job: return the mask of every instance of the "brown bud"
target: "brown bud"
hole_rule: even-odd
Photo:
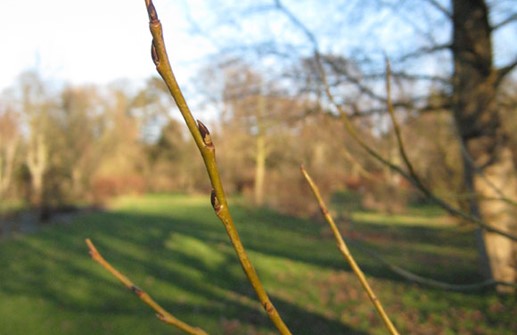
[[[269,314],[271,314],[274,310],[274,308],[272,304],[266,301],[263,305],[264,310]]]
[[[130,290],[138,296],[141,296],[143,293],[143,291],[139,288],[136,286],[134,285],[130,287]]]
[[[220,209],[220,204],[217,198],[216,193],[214,189],[212,189],[210,198],[212,206],[217,213]]]
[[[208,129],[201,121],[197,120],[198,126],[198,128],[202,137],[203,141],[207,147],[209,147],[213,148],[213,143],[211,139],[210,133]]]
[[[153,40],[151,48],[151,53],[152,59],[156,67],[157,66],[159,65],[159,57]]]
[[[158,20],[158,16],[155,8],[153,2],[152,4],[152,0],[146,0],[147,9],[150,22],[153,23],[157,22]]]

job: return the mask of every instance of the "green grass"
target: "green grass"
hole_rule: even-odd
[[[23,209],[27,206],[23,201],[19,200],[9,200],[2,199],[2,201],[0,201],[0,218],[4,215],[10,213],[19,211]]]
[[[119,199],[108,212],[81,215],[72,224],[47,225],[35,234],[0,240],[0,335],[33,334],[180,334],[157,320],[151,311],[89,258],[83,239],[90,237],[106,258],[181,319],[204,328],[212,334],[275,334],[244,276],[222,227],[211,210],[208,197],[188,197],[177,195],[151,195],[146,197]],[[274,302],[295,334],[386,334],[381,323],[339,254],[325,224],[282,215],[269,210],[259,210],[236,204],[233,212],[244,242]],[[473,293],[452,293],[408,284],[352,247],[352,251],[371,280],[372,285],[402,333],[412,334],[517,334],[517,302],[515,297],[499,297],[489,291]],[[354,223],[342,226],[355,240],[380,253],[392,262],[424,275],[456,283],[469,283],[481,280],[476,272],[474,243],[471,232],[460,233],[441,215],[431,215],[426,218],[417,209],[404,216],[388,216],[371,213],[354,213]]]

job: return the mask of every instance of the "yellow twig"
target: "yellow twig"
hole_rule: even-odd
[[[157,314],[158,319],[170,325],[174,326],[188,334],[197,335],[208,335],[205,331],[199,328],[191,326],[176,318],[153,300],[151,296],[137,286],[128,278],[111,265],[108,261],[106,261],[93,244],[90,239],[86,239],[86,243],[89,249],[92,259],[98,263],[108,271],[122,283],[126,287],[131,291],[146,304],[154,310]]]
[[[150,21],[149,26],[153,38],[152,45],[152,58],[158,72],[165,82],[181,113],[192,136],[202,156],[212,187],[211,202],[216,214],[223,224],[244,271],[267,315],[282,335],[291,334],[265,290],[246,252],[235,226],[231,215],[215,158],[215,148],[207,127],[201,122],[194,119],[175,77],[170,64],[163,37],[162,27],[152,0],[145,0]]]
[[[331,215],[330,214],[317,186],[303,166],[302,165],[301,170],[303,175],[310,187],[314,195],[317,200],[323,215],[330,226],[336,240],[337,246],[339,250],[352,269],[375,308],[389,331],[393,335],[398,335],[398,332],[385,311],[379,299],[378,299],[368,283],[364,274],[356,262],[349,250]]]

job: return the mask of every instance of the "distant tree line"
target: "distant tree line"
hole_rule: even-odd
[[[203,168],[192,152],[193,144],[174,115],[173,104],[158,78],[151,78],[142,84],[120,82],[105,86],[77,86],[48,82],[34,71],[21,74],[13,86],[3,92],[0,102],[0,195],[4,202],[18,199],[35,208],[55,208],[77,204],[101,204],[113,196],[131,193],[156,192],[206,192],[207,187]],[[290,214],[314,214],[317,208],[309,203],[302,196],[305,185],[298,172],[299,164],[303,162],[313,173],[325,193],[348,198],[346,206],[371,208],[394,212],[403,210],[408,202],[421,202],[426,200],[396,174],[364,153],[344,130],[341,119],[331,113],[323,113],[326,107],[308,91],[293,90],[293,86],[272,82],[266,74],[241,58],[222,59],[214,71],[213,67],[201,70],[200,77],[206,78],[204,101],[216,107],[216,114],[210,117],[223,175],[231,193],[241,195],[256,205],[269,206]],[[411,113],[404,120],[404,139],[412,145],[407,148],[422,178],[435,192],[447,196],[452,188],[461,194],[462,172],[458,149],[454,145],[454,124],[446,110],[434,113]],[[400,160],[392,128],[380,129],[376,115],[363,116],[353,119],[362,137],[392,160]],[[517,127],[517,122],[508,116],[507,127]],[[509,89],[503,100],[515,98]]]

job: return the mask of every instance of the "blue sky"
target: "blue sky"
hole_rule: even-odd
[[[1,0],[0,8],[0,91],[13,83],[21,72],[28,69],[37,69],[45,78],[77,84],[86,83],[104,84],[122,78],[133,80],[143,80],[156,74],[150,55],[151,36],[148,30],[148,21],[144,0]],[[242,20],[241,13],[251,6],[261,6],[268,1],[155,0],[173,66],[181,83],[188,83],[190,79],[198,75],[198,68],[204,64],[204,57],[218,50],[206,37],[223,37],[225,46],[243,43],[252,43],[266,36],[301,45],[308,45],[302,34],[280,16],[269,13],[249,16]],[[284,0],[285,4],[298,15],[310,29],[320,34],[319,39],[323,50],[346,55],[351,53],[353,49],[362,50],[376,49],[390,53],[418,42],[404,23],[411,18],[415,26],[424,21],[426,13],[410,12],[406,17],[388,22],[391,16],[381,11],[365,20],[344,24],[343,17],[353,12],[350,17],[357,16],[366,0],[333,1],[323,5],[321,1],[309,0],[303,2]],[[517,29],[515,25],[496,39],[496,60],[509,60],[515,52],[515,34]],[[222,26],[212,14],[211,9],[217,8],[230,22],[235,21],[235,25]],[[204,32],[205,37],[191,33],[197,24]],[[443,31],[442,36],[448,37],[447,27],[434,27],[433,32]]]

